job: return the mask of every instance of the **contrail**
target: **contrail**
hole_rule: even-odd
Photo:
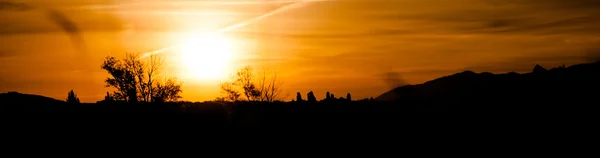
[[[324,1],[332,1],[330,0],[302,0],[294,3],[283,6],[276,9],[267,13],[249,20],[239,23],[225,27],[214,32],[211,34],[216,34],[225,32],[239,28],[250,24],[265,18],[272,16],[281,12],[296,8],[302,7],[311,2]],[[162,53],[167,50],[175,48],[180,46],[183,44],[177,44],[179,45],[175,45],[148,52],[141,56],[141,58],[143,58],[148,57],[148,56]]]
[[[301,7],[309,2],[314,2],[310,0],[308,1],[302,1],[284,6],[276,9],[272,11],[267,13],[260,16],[244,22],[226,27],[221,29],[214,33],[220,33],[228,31],[242,27],[255,22],[257,21],[276,14],[290,9]]]

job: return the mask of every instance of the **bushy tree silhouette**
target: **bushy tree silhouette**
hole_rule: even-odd
[[[348,101],[352,101],[351,94],[349,93],[348,92],[346,98]]]
[[[217,100],[229,101],[233,101],[233,102],[241,100],[240,99],[241,94],[235,89],[235,85],[233,83],[225,82],[220,85],[221,87],[221,92],[222,92],[224,96]]]
[[[111,96],[116,100],[122,100],[131,103],[135,103],[139,101],[152,102],[155,98],[158,101],[173,101],[180,98],[181,88],[181,84],[177,82],[174,78],[167,79],[162,83],[156,82],[155,78],[161,65],[161,60],[155,56],[151,56],[147,62],[141,60],[138,55],[127,53],[125,58],[123,60],[119,60],[114,57],[107,56],[101,67],[111,75],[105,82],[107,83],[107,87],[112,87],[116,89]]]
[[[79,98],[76,95],[72,89],[68,94],[67,100],[65,100],[69,103],[79,104],[80,102]]]
[[[106,92],[106,95],[103,101],[108,102],[110,102],[115,101],[114,97],[108,92]]]
[[[249,66],[247,66],[237,72],[235,76],[234,83],[236,85],[238,85],[242,87],[243,91],[243,93],[248,101],[258,101],[260,96],[260,93],[253,81],[254,76],[253,73],[253,69]]]
[[[311,91],[307,94],[307,98],[308,102],[313,102],[311,103],[317,102],[317,101],[316,97],[315,97],[313,92]]]
[[[133,71],[132,65],[126,64],[122,61],[119,60],[114,57],[107,57],[102,65],[102,69],[108,71],[112,78],[108,78],[105,82],[107,83],[107,87],[113,87],[117,89],[117,91],[113,92],[113,96],[118,100],[123,100],[134,103],[137,102],[137,86],[136,78]]]
[[[180,93],[182,92],[181,88],[181,84],[177,83],[174,79],[165,79],[167,80],[163,83],[165,84],[158,82],[156,83],[156,87],[153,88],[152,101],[155,102],[175,101],[181,98]]]
[[[301,102],[305,101],[303,100],[300,92],[297,92],[296,101]]]

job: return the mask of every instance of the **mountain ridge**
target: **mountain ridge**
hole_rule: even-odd
[[[468,97],[480,97],[483,95],[477,93],[484,92],[496,94],[503,92],[510,92],[511,88],[516,91],[515,95],[498,95],[501,96],[514,97],[519,96],[517,94],[524,95],[525,92],[536,92],[544,90],[550,90],[542,93],[553,92],[564,90],[578,90],[578,94],[593,87],[597,87],[598,83],[594,81],[599,79],[600,65],[600,61],[596,62],[572,65],[568,67],[563,66],[547,70],[539,65],[535,65],[532,72],[520,74],[515,72],[511,72],[500,74],[495,74],[488,72],[475,73],[469,70],[431,80],[421,84],[401,86],[388,91],[375,98],[377,101],[393,101],[423,99],[439,99],[451,97],[457,97],[461,98]],[[580,85],[577,87],[569,88],[565,85]],[[549,88],[544,86],[553,86],[554,84],[555,88]],[[589,85],[586,89],[585,84]]]

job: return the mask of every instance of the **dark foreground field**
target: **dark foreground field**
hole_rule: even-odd
[[[597,115],[597,97],[586,96],[587,99],[577,100],[573,97],[541,96],[529,96],[517,100],[513,99],[497,100],[463,99],[396,101],[390,102],[369,100],[359,101],[315,102],[317,103],[281,102],[270,103],[252,102],[222,103],[213,102],[195,103],[184,102],[157,104],[140,104],[136,105],[113,103],[79,104],[69,104],[64,102],[38,103],[33,99],[20,103],[2,103],[3,120],[15,123],[25,122],[49,125],[54,124],[102,125],[110,126],[121,125],[133,127],[138,126],[167,126],[211,128],[216,127],[290,127],[294,128],[315,127],[333,128],[340,127],[377,127],[392,128],[406,126],[438,126],[475,125],[479,126],[504,125],[531,127],[541,125],[573,125],[592,122],[592,117]],[[11,93],[2,96],[22,95]]]

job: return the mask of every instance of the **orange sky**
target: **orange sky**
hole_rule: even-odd
[[[479,72],[486,71],[500,73],[512,71],[523,72],[530,71],[536,63],[548,67],[586,62],[586,57],[598,51],[600,24],[600,3],[596,0],[349,0],[322,0],[309,3],[271,16],[224,34],[235,46],[235,60],[232,69],[246,65],[277,70],[285,83],[283,96],[290,101],[297,91],[305,95],[310,89],[321,99],[327,90],[341,97],[350,91],[355,99],[377,96],[393,87],[385,79],[385,73],[398,73],[406,83],[415,84],[468,69]],[[102,99],[108,89],[103,82],[108,74],[99,68],[106,55],[123,56],[125,52],[146,52],[178,44],[193,32],[210,32],[263,15],[279,7],[291,4],[294,0],[172,0],[168,1],[148,0],[121,0],[117,1],[95,0],[20,0],[8,1],[0,0],[0,82],[0,92],[14,91],[37,94],[63,99],[69,90],[74,89],[83,102],[94,102]],[[218,82],[187,78],[174,51],[161,54],[167,61],[165,73],[179,77],[183,83],[183,99],[193,101],[213,99],[219,95]],[[76,27],[85,49],[77,48],[72,35],[45,15],[45,11],[52,9],[62,12]]]

